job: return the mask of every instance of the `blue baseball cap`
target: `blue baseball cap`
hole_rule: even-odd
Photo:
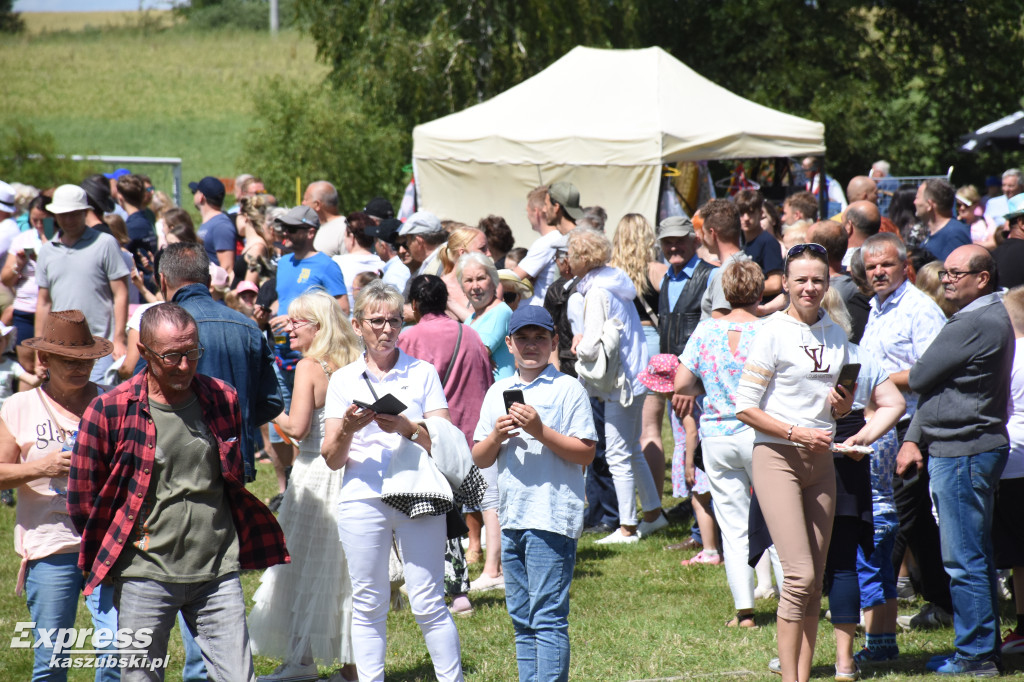
[[[211,176],[207,176],[196,182],[190,182],[188,186],[192,193],[201,192],[209,202],[218,206],[222,205],[225,195],[225,185],[218,179]]]
[[[529,326],[537,326],[553,332],[554,330],[554,324],[550,314],[543,306],[525,305],[520,305],[513,313],[509,321],[509,335],[513,334],[521,328]]]
[[[130,174],[130,170],[124,168],[120,168],[110,173],[105,173],[103,176],[111,180],[116,180],[125,175]]]

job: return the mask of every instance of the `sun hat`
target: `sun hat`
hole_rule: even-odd
[[[241,294],[246,292],[250,292],[258,294],[259,288],[256,284],[248,280],[244,280],[239,282],[235,289],[235,294]]]
[[[402,226],[399,232],[399,236],[410,236],[415,235],[437,233],[443,230],[440,220],[436,215],[428,211],[417,211],[410,216]]]
[[[1003,216],[1007,220],[1013,220],[1024,214],[1024,194],[1018,194],[1011,198],[1008,203],[1008,212]]]
[[[64,311],[51,311],[44,322],[42,335],[23,340],[21,345],[35,350],[78,359],[98,359],[111,353],[113,345],[109,340],[94,337],[91,333],[84,314],[79,310],[68,310]]]
[[[559,204],[567,214],[575,220],[579,220],[585,214],[580,206],[580,197],[578,189],[571,183],[567,182],[556,182],[550,186],[548,192],[551,202]]]
[[[638,374],[638,380],[651,391],[658,393],[673,393],[675,376],[680,363],[679,358],[672,354],[657,354],[650,359],[646,369]]]
[[[15,202],[15,192],[13,187],[6,182],[0,181],[0,210],[1,210],[11,213],[16,213]]]
[[[68,184],[59,186],[54,192],[52,202],[46,206],[46,210],[54,214],[61,214],[91,209],[90,208],[85,190],[78,186]]]
[[[671,237],[685,237],[692,236],[696,234],[693,222],[688,218],[684,216],[672,216],[664,220],[659,224],[657,237],[659,239]]]
[[[527,326],[537,326],[550,331],[554,331],[554,324],[551,315],[546,309],[541,306],[536,306],[528,305],[517,308],[509,319],[508,334],[511,335],[520,329]]]
[[[498,270],[499,280],[506,291],[514,291],[519,294],[521,298],[528,298],[533,296],[533,287],[531,283],[520,278],[510,269],[503,269]]]

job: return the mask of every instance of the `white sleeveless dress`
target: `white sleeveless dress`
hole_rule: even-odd
[[[346,561],[338,534],[335,512],[345,470],[331,471],[319,453],[324,430],[324,408],[314,411],[310,433],[299,444],[299,450],[279,512],[278,521],[284,533],[292,563],[273,566],[265,571],[253,599],[255,603],[247,619],[254,653],[273,658],[288,660],[291,655],[297,662],[308,642],[316,663],[326,666],[353,662],[351,643],[352,595]]]

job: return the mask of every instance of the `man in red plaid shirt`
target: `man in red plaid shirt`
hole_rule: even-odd
[[[83,539],[78,564],[88,575],[84,593],[89,594],[101,581],[114,583],[119,627],[133,633],[151,627],[153,639],[144,653],[138,647],[121,652],[129,661],[122,671],[122,680],[162,680],[169,634],[179,610],[196,634],[212,680],[255,680],[238,570],[263,568],[289,560],[280,528],[270,511],[244,487],[243,463],[238,441],[242,422],[236,392],[226,382],[196,374],[196,363],[203,353],[194,319],[177,304],[161,304],[143,314],[140,331],[140,350],[149,367],[119,387],[96,398],[84,413],[73,454],[68,487],[68,510]]]

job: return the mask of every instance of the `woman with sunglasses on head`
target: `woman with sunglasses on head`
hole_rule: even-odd
[[[324,408],[330,376],[339,368],[352,362],[358,355],[359,343],[338,302],[324,290],[318,288],[296,297],[289,306],[286,327],[291,347],[304,355],[296,366],[290,413],[279,415],[274,421],[283,433],[298,442],[299,450],[279,512],[279,520],[292,557],[291,563],[274,566],[263,574],[248,621],[254,650],[262,655],[285,660],[271,675],[259,677],[260,682],[300,679],[304,675],[317,678],[317,664],[344,664],[339,676],[347,681],[355,678],[351,645],[351,590],[334,514],[342,485],[342,472],[329,469],[320,454],[324,430]]]
[[[834,387],[844,364],[848,363],[847,335],[820,307],[829,283],[827,252],[819,244],[798,244],[789,250],[785,263],[783,285],[790,298],[790,307],[767,318],[751,344],[737,390],[736,417],[756,430],[753,454],[753,479],[754,489],[785,574],[778,612],[779,663],[784,682],[808,682],[817,632],[824,568],[834,515],[836,488],[831,448],[836,419],[850,412],[853,396]]]
[[[438,681],[447,682],[463,680],[459,635],[444,599],[444,554],[447,536],[445,516],[423,515],[413,518],[382,501],[382,486],[394,451],[410,442],[431,452],[431,436],[420,422],[429,417],[451,418],[438,373],[432,364],[410,357],[396,347],[403,321],[404,296],[394,287],[376,279],[359,291],[351,324],[365,346],[364,354],[332,375],[327,391],[325,407],[325,434],[321,452],[331,470],[345,469],[337,511],[337,523],[347,562],[353,593],[352,646],[360,682],[383,680],[386,644],[386,622],[390,599],[389,554],[394,542],[402,559],[411,609],[423,634]],[[389,414],[361,406],[388,400],[388,394],[399,401],[404,409],[398,414]]]
[[[51,312],[42,325],[42,335],[24,340],[23,345],[38,353],[40,365],[46,370],[48,378],[40,388],[15,394],[4,402],[0,415],[0,488],[18,488],[14,534],[15,548],[21,557],[16,594],[26,593],[30,620],[35,622],[33,680],[67,680],[66,669],[49,666],[55,649],[39,631],[74,627],[84,582],[83,572],[76,566],[82,539],[67,512],[67,486],[71,455],[85,408],[105,389],[89,380],[94,361],[111,353],[111,342],[91,335],[85,316],[78,310]],[[113,586],[102,585],[86,598],[95,629],[106,628],[116,632],[117,615],[113,605]],[[118,668],[105,668],[106,656],[97,658],[96,681],[120,679]],[[67,654],[55,656],[68,663]]]

